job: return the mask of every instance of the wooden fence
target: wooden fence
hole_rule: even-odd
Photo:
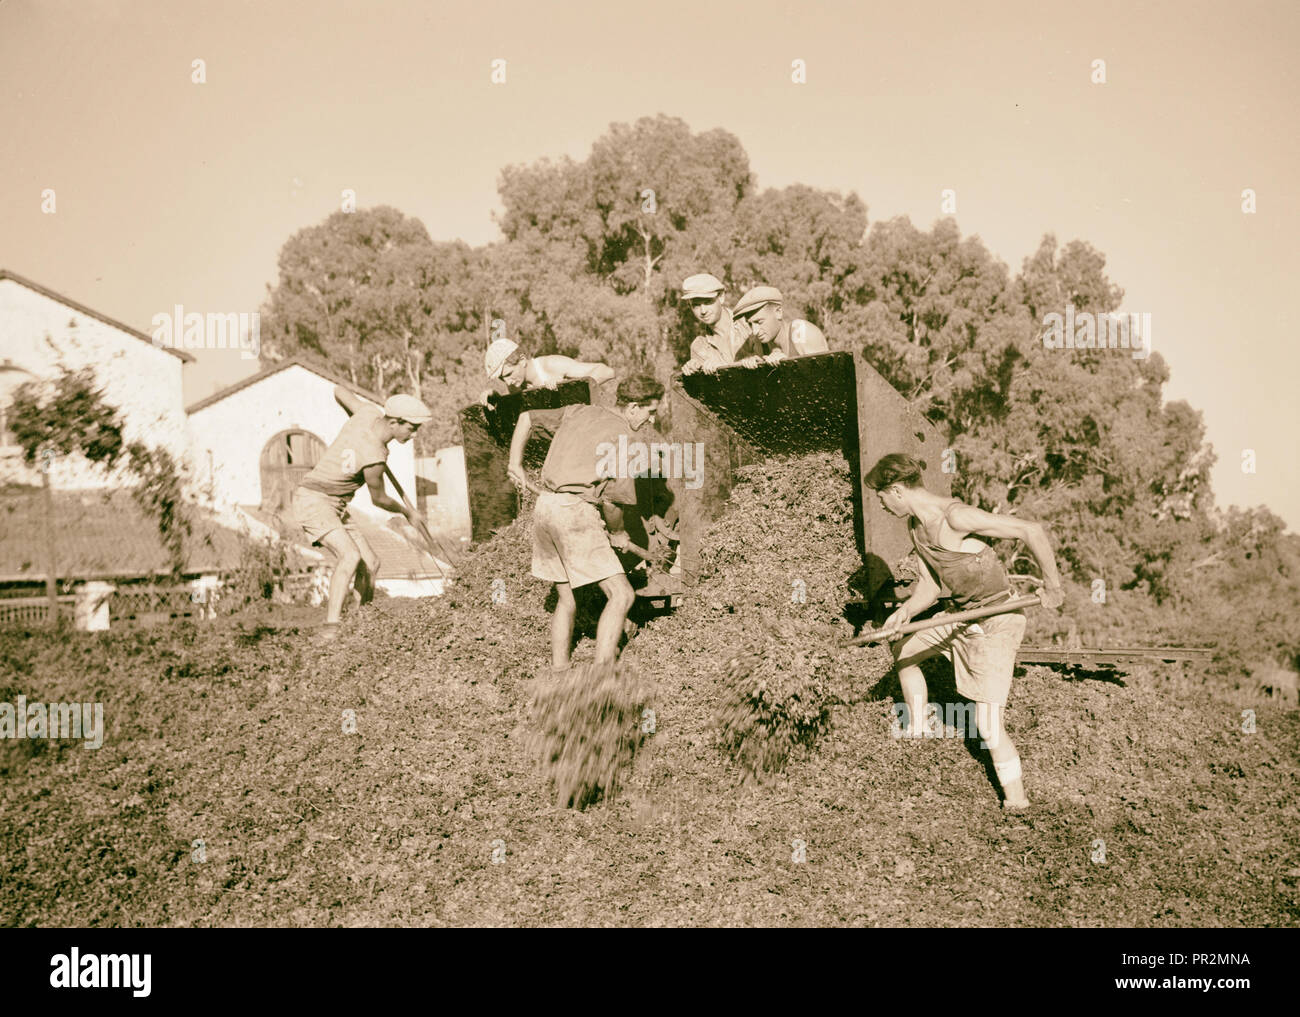
[[[147,625],[186,619],[198,620],[211,614],[203,602],[204,594],[196,594],[194,588],[188,585],[128,585],[119,586],[107,595],[107,606],[112,625],[126,624]],[[50,620],[50,604],[47,596],[24,596],[20,597],[0,597],[0,627],[31,627],[47,625]],[[57,596],[60,614],[65,621],[72,622],[76,615],[77,593]]]

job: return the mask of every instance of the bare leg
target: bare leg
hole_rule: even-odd
[[[339,621],[344,601],[353,582],[358,566],[362,560],[360,551],[351,537],[346,531],[341,528],[330,532],[321,539],[321,543],[332,550],[338,559],[331,577],[327,606],[326,625],[336,625]]]
[[[923,673],[917,664],[897,668],[904,701],[907,708],[907,724],[904,730],[904,737],[920,738],[925,734],[925,710],[927,699],[927,686]]]
[[[1003,722],[1004,708],[996,704],[976,702],[976,722],[982,741],[989,751],[1004,795],[1004,807],[1011,809],[1028,807],[1029,803],[1024,790],[1020,759],[1018,752],[1006,731]]]
[[[350,602],[349,611],[354,610],[367,603],[373,598],[373,588],[371,584],[364,558],[363,557],[356,569],[352,586],[343,600],[347,606]]]
[[[570,583],[558,582],[556,586],[557,594],[557,603],[552,617],[551,630],[552,668],[556,671],[566,670],[570,665],[570,650],[576,613],[576,602]]]
[[[897,670],[905,704],[907,708],[907,721],[903,736],[909,738],[920,738],[924,736],[926,727],[927,684],[919,663],[940,651],[936,648],[909,637],[905,637],[892,643]]]
[[[598,621],[595,656],[596,664],[612,662],[615,658],[626,618],[636,596],[626,575],[620,573],[599,582],[607,601]]]

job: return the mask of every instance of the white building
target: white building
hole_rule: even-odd
[[[91,367],[108,403],[121,410],[125,438],[167,448],[179,462],[184,460],[187,450],[181,372],[194,358],[183,351],[156,347],[149,336],[0,268],[0,415],[0,483],[39,484],[39,473],[24,465],[7,427],[7,411],[13,390],[26,381],[56,377],[62,365],[73,370]],[[55,457],[50,464],[51,483],[61,489],[119,486],[121,479],[107,476],[83,460]]]
[[[380,399],[321,369],[295,360],[281,362],[189,406],[183,404],[183,372],[194,358],[183,351],[155,345],[151,337],[8,271],[0,270],[0,483],[40,484],[40,474],[24,464],[3,416],[11,401],[12,391],[27,380],[55,378],[62,366],[92,369],[106,402],[118,409],[124,424],[124,438],[167,448],[184,468],[189,496],[204,506],[215,520],[245,533],[268,534],[276,530],[299,537],[286,512],[293,490],[346,421],[347,413],[333,396],[339,384],[379,407]],[[374,507],[364,486],[352,500],[350,513],[381,558],[380,584],[394,594],[415,595],[440,592],[443,570],[429,554],[410,546],[412,535],[394,524],[394,515]],[[55,458],[50,476],[55,491],[115,488],[130,482],[76,458]],[[388,466],[409,497],[418,497],[413,444],[390,443]]]
[[[433,456],[417,458],[415,465],[418,497],[417,506],[426,517],[429,525],[435,532],[444,533],[457,539],[469,540],[472,532],[464,448],[458,445],[440,449]]]
[[[252,506],[274,514],[288,508],[294,488],[345,424],[348,414],[333,396],[336,385],[355,392],[378,409],[380,399],[317,367],[290,360],[280,362],[187,407],[189,445],[194,489],[215,506]],[[414,497],[416,482],[413,443],[390,443],[388,466],[409,496]],[[352,498],[351,513],[385,522],[391,513],[373,508],[365,486]]]

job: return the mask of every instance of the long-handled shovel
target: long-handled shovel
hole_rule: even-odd
[[[895,631],[897,635],[904,635],[944,625],[975,620],[1038,605],[1042,602],[1037,594],[1019,597],[978,608],[934,617],[923,621],[906,623]],[[887,630],[882,629],[868,632],[840,644],[845,647],[861,646],[882,640]]]
[[[402,501],[414,518],[414,525],[426,543],[426,548],[434,559],[444,579],[448,578],[446,572],[439,563],[440,555],[451,564],[454,564],[457,556],[446,547],[444,542],[439,542],[428,529],[422,517],[409,499],[389,467],[385,463],[384,468],[385,476],[397,492]]]
[[[384,472],[387,479],[398,493],[401,500],[415,518],[415,527],[425,542],[426,548],[434,559],[444,580],[449,577],[439,562],[439,556],[454,566],[460,556],[445,542],[437,540],[428,529],[423,519],[400,485],[387,463],[384,463]],[[345,410],[351,417],[353,410],[344,404]]]

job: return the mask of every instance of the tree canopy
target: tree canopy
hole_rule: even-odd
[[[1062,567],[1087,592],[1101,579],[1107,589],[1158,604],[1204,605],[1208,577],[1258,571],[1264,559],[1276,565],[1287,603],[1295,606],[1295,545],[1267,513],[1220,517],[1214,509],[1208,474],[1214,459],[1199,411],[1163,397],[1169,369],[1157,353],[1141,359],[1124,350],[1044,348],[1044,315],[1055,312],[1114,312],[1124,291],[1107,277],[1105,255],[1080,239],[1062,245],[1049,233],[1015,275],[975,237],[964,237],[950,217],[922,230],[905,218],[871,223],[861,198],[799,185],[760,191],[740,141],[724,129],[695,133],[680,119],[660,116],[611,126],[584,160],[545,160],[501,171],[500,241],[480,247],[431,240],[422,223],[387,207],[336,214],[288,239],[263,314],[266,349],[273,355],[307,355],[382,394],[415,390],[435,409],[435,421],[419,436],[427,448],[454,442],[456,412],[483,389],[482,354],[489,340],[505,333],[533,354],[563,353],[667,378],[685,358],[696,329],[676,295],[684,276],[706,270],[726,281],[732,301],[754,284],[775,285],[783,291],[788,317],[803,317],[823,328],[833,350],[863,351],[868,360],[950,439],[956,458],[955,492],[980,506],[1049,522]],[[1271,647],[1300,649],[1299,622],[1278,621]],[[1247,560],[1242,541],[1262,541]]]

